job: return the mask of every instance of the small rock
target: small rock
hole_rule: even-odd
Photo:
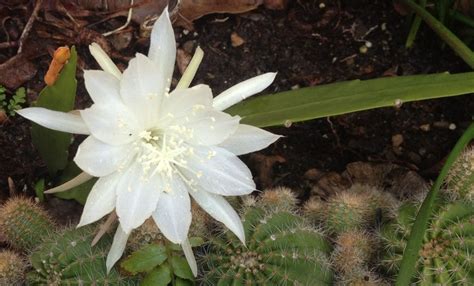
[[[395,148],[399,147],[403,142],[404,140],[403,135],[399,134],[396,134],[392,136],[392,146]]]
[[[444,121],[437,121],[433,123],[433,127],[444,129],[448,129],[450,124],[448,123],[450,122]]]
[[[423,131],[427,132],[430,131],[431,128],[430,124],[423,124],[422,126],[421,124],[419,128]]]
[[[455,130],[457,128],[456,124],[452,123],[450,125],[449,123],[448,129],[451,130]]]
[[[129,32],[124,32],[113,34],[110,39],[110,40],[112,44],[116,50],[122,50],[128,47],[130,44],[133,37],[133,33],[131,31]]]
[[[325,173],[315,168],[312,168],[308,170],[304,173],[304,178],[308,180],[314,181],[320,179],[324,174]]]
[[[244,44],[245,42],[246,41],[235,32],[234,31],[231,35],[231,45],[234,47],[238,47]]]
[[[184,43],[183,43],[182,47],[184,51],[190,54],[192,54],[194,49],[195,45],[196,42],[192,40],[191,41],[187,41]]]

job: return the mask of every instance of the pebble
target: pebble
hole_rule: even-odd
[[[392,136],[392,146],[395,148],[399,147],[404,141],[403,135],[401,134],[396,134]]]
[[[231,45],[234,47],[238,47],[244,44],[245,42],[245,40],[235,32],[234,31],[231,35]]]
[[[419,128],[423,131],[427,132],[430,131],[431,127],[430,124],[422,124],[424,125],[420,125]]]

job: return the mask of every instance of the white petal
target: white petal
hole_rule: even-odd
[[[187,238],[182,244],[182,248],[188,263],[194,276],[197,277],[197,273],[198,271],[197,267],[197,263],[189,241]]]
[[[70,180],[64,183],[59,186],[44,191],[45,194],[50,194],[62,192],[69,190],[86,182],[93,178],[94,177],[90,175],[85,172],[83,172],[78,175]]]
[[[119,225],[114,236],[113,242],[110,250],[107,257],[106,262],[107,272],[109,272],[117,261],[119,260],[123,253],[125,249],[128,238],[130,234],[131,233],[128,233],[124,232],[120,225]]]
[[[121,72],[104,50],[96,43],[92,43],[89,47],[90,52],[97,62],[102,69],[106,72],[112,75],[118,79],[122,78],[121,77]]]
[[[277,73],[265,73],[265,74],[254,77],[246,80],[226,90],[214,98],[213,106],[218,110],[224,110],[236,104],[245,99],[262,91],[270,85],[273,81]]]
[[[194,112],[190,112],[187,118],[189,118],[189,122],[185,122],[181,120],[181,122],[177,122],[178,125],[182,124],[192,132],[192,138],[184,139],[191,143],[201,145],[216,145],[222,142],[231,136],[237,129],[239,125],[240,117],[238,116],[230,116],[229,114],[211,109],[207,109]],[[175,125],[170,125],[171,130]]]
[[[248,194],[255,190],[255,184],[252,178],[252,174],[246,165],[235,155],[224,149],[213,146],[211,147],[195,147],[194,152],[195,156],[189,159],[187,163],[187,168],[181,171],[186,174],[188,178],[193,180],[203,189],[212,193],[229,196],[242,195]],[[195,173],[191,173],[188,169],[193,171]]]
[[[78,227],[86,225],[95,222],[100,219],[114,210],[116,203],[116,189],[121,173],[114,173],[104,177],[99,178],[91,190],[87,198],[86,203],[84,207]]]
[[[81,134],[85,134],[87,135],[91,133],[88,128],[81,117],[81,116],[68,113],[60,112],[38,107],[31,107],[23,109],[17,111],[17,113],[26,118],[44,127],[55,130],[70,133]]]
[[[111,105],[110,107],[101,106],[94,104],[90,108],[80,111],[83,119],[93,136],[98,139],[111,145],[120,145],[132,142],[137,138],[141,130],[135,117],[124,105],[118,104]]]
[[[222,197],[218,195],[209,193],[203,190],[198,190],[196,191],[191,191],[190,194],[199,205],[212,217],[217,220],[221,222],[229,229],[245,244],[245,235],[242,223],[239,216],[229,203]]]
[[[186,187],[180,178],[175,178],[174,176],[167,187],[167,191],[162,193],[157,205],[156,211],[152,215],[155,222],[166,238],[172,242],[178,244],[183,243],[187,236],[191,221],[192,216],[191,213],[191,207],[189,195]]]
[[[233,134],[223,142],[219,144],[219,146],[237,155],[245,154],[263,149],[267,147],[271,144],[278,140],[281,136],[269,132],[263,129],[248,125],[240,124],[238,128],[234,134]]]
[[[141,124],[145,125],[145,129],[153,126],[157,120],[159,112],[159,107],[165,91],[166,87],[165,79],[160,70],[158,65],[142,54],[137,53],[136,57],[130,61],[128,68],[124,72],[121,83],[120,89],[120,93],[125,104],[140,120]]]
[[[94,176],[99,177],[105,176],[115,171],[120,168],[124,168],[133,156],[135,153],[133,146],[129,144],[117,146],[108,144],[98,140],[92,136],[88,136],[79,146],[73,161],[84,171]]]
[[[206,85],[201,84],[188,89],[175,90],[163,98],[160,110],[160,114],[159,125],[164,128],[174,121],[182,122],[186,122],[186,117],[188,117],[188,122],[193,111],[197,111],[211,107],[213,98],[211,89]]]
[[[163,183],[160,175],[158,174],[149,178],[144,177],[141,164],[139,163],[134,163],[122,176],[117,187],[117,196],[116,211],[121,225],[125,232],[129,232],[133,229],[143,224],[145,220],[149,218],[155,210],[158,202],[163,191]]]
[[[94,103],[103,105],[107,105],[113,102],[121,102],[120,91],[120,81],[114,76],[110,74],[103,71],[93,70],[84,70],[84,79],[86,88],[88,92]]]
[[[166,87],[170,87],[176,56],[176,44],[174,34],[167,7],[166,6],[161,15],[155,23],[152,30],[150,42],[150,47],[148,57],[159,66],[159,73],[156,77],[163,77],[166,81]]]

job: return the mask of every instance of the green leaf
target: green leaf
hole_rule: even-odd
[[[87,199],[87,197],[96,181],[97,181],[97,178],[94,178],[80,185],[63,192],[54,193],[55,196],[64,199],[74,199],[81,204],[84,205]],[[83,172],[72,160],[66,167],[63,171],[61,175],[59,180],[58,185],[60,185],[70,180],[78,175]]]
[[[191,237],[190,239],[189,237],[189,242],[192,247],[197,247],[201,246],[205,243],[203,239],[204,238],[198,237]]]
[[[172,256],[170,259],[171,266],[175,275],[181,278],[190,280],[194,281],[194,276],[185,258],[180,256]]]
[[[437,207],[437,197],[441,187],[451,167],[468,143],[474,138],[474,124],[473,122],[458,141],[449,155],[441,171],[432,188],[426,197],[418,213],[415,221],[412,227],[410,236],[409,238],[404,252],[396,282],[396,286],[401,286],[410,285],[416,270],[416,264],[419,259],[419,254],[427,228],[429,224],[429,220],[433,212]]]
[[[41,92],[34,106],[47,108],[53,110],[65,112],[71,111],[74,106],[76,92],[77,82],[75,78],[76,72],[77,53],[74,46],[71,49],[71,56],[68,62],[63,68],[57,80],[54,85],[45,87]],[[46,164],[51,175],[54,175],[57,171],[65,168],[67,164],[68,154],[68,148],[71,142],[72,136],[71,134],[61,132],[52,130],[33,124],[32,129],[32,140]]]
[[[43,179],[41,179],[37,182],[36,183],[34,187],[36,196],[37,198],[38,196],[39,201],[42,202],[44,201],[45,195],[44,197],[45,185],[45,180]]]
[[[150,271],[155,267],[159,265],[164,262],[167,258],[166,248],[164,246],[156,244],[150,244],[146,246],[133,253],[126,259],[121,263],[122,268],[135,275],[140,272],[146,272]]]
[[[225,111],[233,115],[238,115],[243,118],[241,123],[262,127],[280,125],[292,122],[296,122],[376,108],[393,106],[399,103],[460,95],[474,92],[474,71],[469,73],[451,74],[446,73],[426,75],[406,76],[376,79],[363,81],[358,80],[335,83],[251,98],[240,103]]]
[[[176,278],[175,285],[176,286],[192,286],[196,284],[193,281],[179,278]]]
[[[150,271],[141,282],[140,286],[164,286],[168,285],[171,281],[172,280],[171,271],[169,265],[165,263]]]

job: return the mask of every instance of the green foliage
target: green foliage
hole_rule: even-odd
[[[22,104],[26,102],[26,91],[24,87],[22,87],[16,90],[15,94],[13,95],[9,101],[7,100],[5,92],[6,90],[4,87],[0,86],[0,109],[4,109],[10,116],[14,116],[17,110],[21,109],[21,104]]]
[[[23,285],[24,283],[25,273],[24,273],[27,267],[27,264],[25,259],[14,252],[9,250],[2,250],[0,253],[0,285]]]
[[[69,60],[64,66],[57,80],[54,85],[45,87],[41,92],[34,106],[39,107],[43,107],[52,110],[66,112],[71,111],[74,107],[75,98],[76,94],[77,82],[75,78],[76,72],[77,53],[73,46],[71,49],[71,56]],[[68,161],[68,149],[72,139],[72,135],[65,133],[48,129],[33,123],[32,132],[32,140],[46,164],[50,173],[54,175],[57,171],[65,168]]]
[[[47,237],[31,255],[30,260],[34,270],[28,273],[27,277],[28,285],[137,285],[134,281],[130,279],[122,277],[117,271],[113,269],[108,273],[105,264],[112,238],[106,234],[96,245],[92,247],[91,243],[96,232],[95,226],[86,226],[79,228],[70,228],[53,234]]]
[[[452,202],[438,209],[430,221],[426,232],[423,237],[421,249],[415,265],[417,285],[474,285],[473,257],[474,243],[474,205],[464,202]],[[414,223],[419,204],[407,203],[400,208],[396,221],[387,225],[380,231],[385,247],[385,255],[382,261],[382,265],[390,274],[399,275],[400,264]]]
[[[288,210],[279,211],[271,208],[265,209],[257,207],[248,207],[244,210],[243,222],[247,243],[245,247],[237,237],[228,231],[210,239],[210,243],[207,253],[202,256],[203,266],[203,283],[208,285],[332,285],[333,275],[327,257],[331,247],[320,231],[309,226],[304,218]]]
[[[48,214],[39,206],[29,199],[21,197],[15,197],[8,200],[0,209],[0,231],[10,245],[17,250],[28,252],[34,248],[41,242],[42,238],[53,232],[54,224]]]
[[[358,111],[382,107],[391,107],[402,103],[436,98],[460,95],[474,92],[474,73],[449,74],[445,73],[439,74],[394,77],[360,81],[360,80],[349,81],[311,87],[251,98],[231,107],[226,111],[233,115],[240,115],[243,123],[261,127],[281,125],[318,118],[343,114]]]

